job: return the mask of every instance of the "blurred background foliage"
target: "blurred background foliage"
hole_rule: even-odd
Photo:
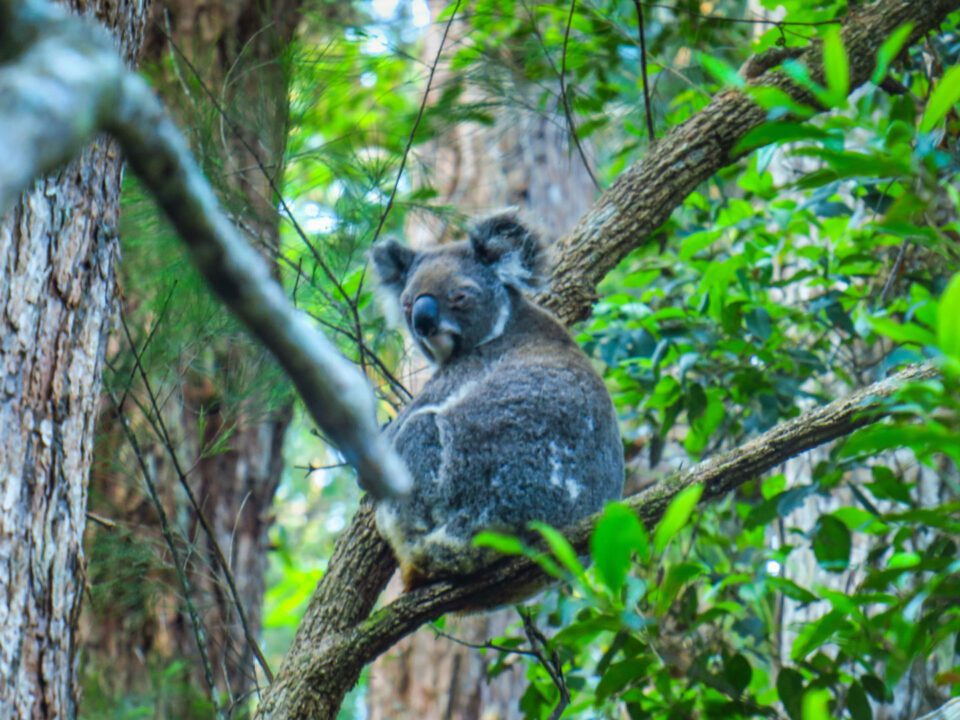
[[[588,158],[601,188],[642,157],[651,143],[644,114],[644,81],[651,95],[650,117],[658,139],[738,81],[735,69],[756,52],[824,39],[827,85],[820,87],[792,60],[783,69],[812,90],[826,113],[758,94],[770,121],[744,140],[744,156],[688,197],[658,233],[659,242],[629,256],[603,283],[592,317],[574,331],[602,371],[619,413],[634,491],[913,362],[938,362],[942,377],[906,387],[891,400],[892,418],[837,443],[802,470],[788,466],[702,508],[682,496],[653,533],[620,506],[609,507],[598,529],[589,569],[548,530],[554,557],[536,556],[564,582],[525,610],[527,619],[484,649],[491,677],[522,662],[530,685],[518,703],[523,717],[548,718],[565,702],[568,718],[911,717],[960,693],[960,284],[949,280],[960,267],[960,114],[960,15],[901,56],[895,35],[886,50],[890,70],[847,98],[846,56],[834,22],[860,3],[844,0],[741,0],[642,2],[648,66],[642,77],[636,2],[598,0],[567,3],[485,0],[452,4],[437,15],[423,2],[314,2],[303,4],[298,30],[277,60],[289,89],[282,185],[271,199],[279,224],[278,247],[267,247],[225,178],[232,172],[213,151],[239,107],[214,103],[169,54],[147,73],[176,77],[191,101],[183,118],[194,146],[241,228],[275,258],[278,276],[291,296],[365,373],[378,393],[385,423],[408,397],[407,348],[376,304],[364,254],[377,238],[404,235],[413,210],[461,226],[463,213],[438,201],[425,144],[458,124],[490,125],[507,107],[560,116],[570,136],[569,153]],[[291,392],[280,374],[209,295],[152,205],[127,178],[122,232],[124,313],[144,350],[139,359],[160,398],[185,377],[221,364],[217,403],[247,418],[288,404]],[[263,652],[277,668],[333,545],[359,501],[355,480],[296,407],[284,443],[282,476],[270,512],[269,557],[262,617]],[[153,594],[175,585],[171,557],[157,534],[134,533],[122,526],[88,543],[90,602],[131,616],[151,606]],[[163,717],[169,697],[190,697],[189,716],[209,717],[213,706],[178,658],[156,651],[143,659],[150,680],[136,691],[106,691],[96,660],[85,662],[84,717]],[[448,63],[423,99],[433,69],[421,47],[430,24],[445,24],[454,11],[467,30],[445,50]],[[131,392],[137,361],[118,332],[106,380],[109,393]],[[210,442],[200,416],[196,460],[223,452],[232,441],[229,423]],[[183,548],[193,547],[188,510],[171,518]],[[235,365],[211,349],[226,337],[246,349]],[[122,462],[127,492],[143,494],[136,469]],[[362,685],[342,716],[362,716]],[[123,455],[101,446],[98,462],[113,463]],[[228,706],[240,717],[250,703],[235,697]],[[507,652],[537,649],[530,623],[545,633],[538,652]],[[94,494],[91,512],[112,515]]]

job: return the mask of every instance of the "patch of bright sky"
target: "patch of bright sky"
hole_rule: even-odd
[[[301,212],[303,219],[301,223],[305,231],[312,234],[326,234],[332,232],[336,229],[338,223],[338,219],[336,215],[332,210],[325,208],[314,202],[308,202],[303,205]]]
[[[399,0],[371,0],[370,8],[374,23],[363,30],[366,40],[362,50],[369,55],[383,55],[391,50],[390,39],[386,24],[399,20],[403,23],[402,27],[394,28],[393,32],[398,32],[405,43],[415,39],[431,20],[430,13],[426,0],[412,0],[403,3]],[[405,11],[400,13],[401,8]]]
[[[413,0],[408,3],[410,17],[414,26],[418,28],[424,28],[430,21],[430,12],[426,0]],[[383,20],[391,20],[396,16],[400,5],[400,0],[372,0],[371,6],[374,15]]]

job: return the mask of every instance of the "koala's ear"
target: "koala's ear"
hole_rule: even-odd
[[[416,257],[415,251],[391,239],[377,244],[370,250],[369,255],[382,288],[395,297],[401,293],[405,285],[409,271]]]
[[[469,232],[469,240],[476,258],[482,263],[492,266],[503,283],[521,290],[536,291],[542,284],[546,254],[539,235],[522,222],[514,212],[507,212],[484,218],[474,223]]]

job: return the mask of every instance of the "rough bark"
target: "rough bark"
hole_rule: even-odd
[[[84,564],[81,537],[85,523],[86,481],[92,458],[94,422],[99,395],[101,366],[115,289],[116,237],[121,161],[115,142],[100,137],[62,170],[36,181],[0,220],[0,350],[4,388],[0,402],[0,489],[0,716],[12,718],[75,717],[78,695],[75,630],[83,584]],[[133,63],[141,43],[147,3],[76,2],[74,8],[90,8],[113,33],[127,63]]]
[[[586,316],[595,297],[596,285],[628,252],[651,241],[657,228],[696,186],[733,160],[732,151],[742,136],[765,120],[765,113],[740,91],[730,90],[719,95],[708,107],[656,143],[642,162],[624,172],[556,248],[552,288],[540,301],[568,324]],[[312,602],[277,678],[264,697],[259,713],[262,718],[334,718],[346,691],[354,685],[364,664],[422,623],[449,611],[482,604],[530,576],[523,571],[524,562],[499,565],[477,581],[456,586],[440,583],[406,595],[346,633],[337,618],[338,599],[345,595],[371,611],[390,573],[379,567],[360,563],[349,583],[338,588],[333,573],[321,579],[316,597],[332,598],[328,603]],[[865,396],[857,392],[839,403],[853,402],[838,416],[818,417],[826,408],[801,416],[812,423],[804,435],[792,420],[736,452],[710,461],[707,468],[714,480],[706,483],[704,498],[715,497],[771,467],[771,454],[780,461],[850,432]],[[935,0],[920,4],[904,0],[885,0],[850,13],[843,27],[843,40],[850,56],[851,90],[869,79],[879,46],[893,30],[907,22],[914,24],[908,42],[914,42],[941,23],[949,13],[960,8],[959,0]],[[655,520],[683,481],[660,484],[630,501],[645,521]],[[356,538],[370,536],[369,514],[360,513],[338,541],[339,555],[347,555]],[[750,81],[755,84],[777,87],[806,102],[811,101],[780,72],[770,71]],[[819,48],[815,44],[801,57],[819,78]],[[867,392],[890,391],[897,381],[868,387]],[[571,536],[582,543],[588,534],[589,523]],[[805,440],[796,444],[788,438],[800,434]],[[766,452],[756,444],[770,442]],[[725,472],[712,476],[721,466]],[[329,630],[314,635],[317,628]]]
[[[261,380],[266,359],[250,342],[230,334],[208,349],[213,358],[205,370],[192,363],[170,374],[170,368],[148,369],[164,420],[185,467],[192,468],[187,478],[214,534],[210,539],[178,485],[180,481],[162,440],[142,421],[132,423],[146,431],[139,444],[147,455],[158,458],[155,481],[172,517],[184,519],[180,530],[194,545],[187,575],[210,640],[208,651],[219,688],[238,700],[247,696],[256,677],[256,665],[238,613],[237,599],[244,610],[248,633],[260,637],[272,500],[281,476],[283,440],[291,409],[288,400],[269,399],[277,394]],[[281,60],[299,22],[299,0],[272,3],[266,11],[256,1],[213,6],[193,0],[176,0],[156,6],[145,44],[144,63],[153,69],[154,86],[182,126],[195,129],[215,102],[222,113],[216,140],[197,130],[193,146],[202,148],[208,175],[218,180],[220,198],[251,232],[267,262],[273,264],[279,244],[279,224],[274,188],[281,186],[288,113],[288,73]],[[84,645],[97,667],[116,666],[119,671],[104,678],[114,692],[131,693],[150,684],[144,656],[166,663],[197,656],[196,640],[179,598],[183,592],[173,581],[139,613],[119,613],[108,596],[86,620]],[[117,467],[110,462],[124,447],[123,433],[107,400],[100,440],[105,457],[92,479],[107,517],[120,517],[140,542],[156,542],[159,537],[155,510],[145,506],[139,478],[128,479],[133,461]],[[131,542],[130,535],[92,525],[88,543]],[[236,598],[226,585],[214,541],[226,556],[238,593]],[[135,278],[126,284],[125,305],[130,310],[142,303]],[[135,392],[143,406],[150,407],[143,384],[137,379]],[[230,398],[231,387],[243,387],[246,395],[241,402]],[[204,687],[198,663],[193,663],[195,686]],[[230,438],[220,452],[208,452],[224,437]],[[139,413],[131,401],[123,410],[129,416]],[[131,351],[120,332],[121,356]],[[174,378],[173,388],[156,374]],[[181,80],[196,93],[187,96]],[[185,302],[182,291],[172,302]]]

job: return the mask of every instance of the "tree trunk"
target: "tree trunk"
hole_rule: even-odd
[[[0,414],[3,440],[0,444],[0,667],[0,718],[75,718],[78,698],[76,625],[84,579],[83,531],[102,363],[114,296],[121,161],[115,143],[101,138],[57,174],[39,180],[0,221],[0,353],[4,375]],[[140,46],[148,4],[95,2],[92,8],[116,36],[126,61],[134,62]],[[86,2],[75,2],[74,7],[90,7]]]
[[[589,206],[594,192],[591,176],[574,150],[565,119],[561,113],[546,116],[516,108],[503,108],[494,125],[459,124],[418,151],[431,158],[431,179],[439,196],[438,202],[470,215],[487,213],[508,206],[518,206],[553,239],[568,231]],[[486,677],[487,656],[425,628],[405,639],[373,665],[368,685],[369,720],[443,720],[449,718],[467,720],[520,718],[519,699],[527,685],[522,663],[490,680]],[[476,646],[501,635],[517,617],[512,608],[479,615],[448,618],[444,632],[459,640]],[[446,227],[433,215],[420,213],[407,224],[411,244],[420,245],[447,240]],[[435,23],[425,44],[425,62],[433,63],[444,26]],[[468,100],[483,101],[483,93],[475,87],[467,90]],[[400,588],[396,577],[387,592],[394,597]],[[443,4],[433,3],[434,16]]]
[[[183,362],[170,386],[158,378],[170,368],[148,368],[154,394],[160,396],[163,419],[190,485],[214,537],[209,537],[178,486],[180,479],[163,440],[143,422],[134,423],[145,432],[139,443],[154,461],[156,484],[189,549],[188,583],[207,632],[207,648],[218,689],[241,703],[257,683],[256,664],[237,610],[237,599],[245,611],[248,631],[256,640],[260,637],[272,500],[281,476],[283,439],[291,415],[290,397],[263,383],[265,353],[246,338],[233,332],[206,349],[204,364]],[[190,137],[222,199],[272,262],[279,247],[279,218],[275,194],[281,183],[288,121],[287,74],[281,59],[299,21],[299,0],[282,0],[265,7],[254,1],[211,5],[200,0],[168,0],[155,9],[143,56],[155,67],[155,86]],[[111,694],[143,691],[149,687],[151,659],[162,666],[184,658],[197,658],[197,642],[172,573],[168,573],[147,606],[136,613],[120,613],[109,596],[86,618],[87,644],[95,667],[118,669],[101,679]],[[88,543],[159,543],[157,518],[141,491],[132,489],[128,468],[104,467],[94,478],[105,514],[130,522],[125,533],[95,527]],[[119,426],[107,413],[102,422],[104,459],[110,461],[125,444]],[[237,598],[233,598],[212,543],[218,543],[237,587]],[[134,279],[126,296],[128,310],[140,304]],[[204,687],[199,663],[192,663],[193,686]],[[238,386],[247,394],[241,401],[231,397]],[[201,125],[213,113],[215,131]],[[118,339],[124,353],[131,352],[122,333]],[[135,393],[148,403],[144,386],[140,384]],[[128,415],[138,413],[131,403],[123,408]],[[107,552],[106,561],[116,561],[118,552]],[[191,302],[182,292],[173,302]]]

